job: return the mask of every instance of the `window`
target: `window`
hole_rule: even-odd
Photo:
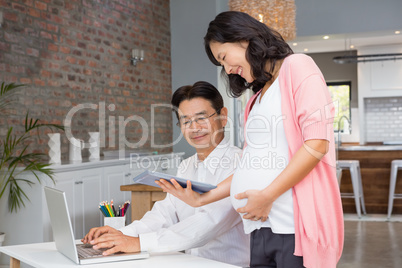
[[[351,96],[351,82],[328,82],[327,85],[331,95],[333,101],[335,106],[334,131],[339,133],[339,131],[344,132],[351,126],[351,116],[350,118],[351,112],[350,104]],[[346,117],[347,119],[343,118]]]

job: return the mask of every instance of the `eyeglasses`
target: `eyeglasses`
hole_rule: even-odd
[[[208,116],[197,116],[196,118],[192,119],[185,119],[182,121],[181,122],[179,121],[176,125],[180,127],[188,128],[191,126],[192,122],[194,122],[198,124],[203,125],[207,124],[209,118],[218,113],[216,112],[214,112],[214,113]]]

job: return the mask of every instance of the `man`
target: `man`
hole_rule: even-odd
[[[118,230],[107,226],[91,229],[81,242],[94,244],[94,248],[109,248],[103,255],[107,255],[117,252],[136,252],[141,251],[156,252],[179,251],[184,250],[188,253],[199,256],[244,267],[249,265],[249,236],[244,234],[241,218],[233,208],[229,198],[224,199],[198,208],[193,208],[168,193],[164,200],[156,202],[152,210],[146,213],[142,219]],[[200,81],[191,86],[180,87],[173,95],[171,102],[174,107],[182,133],[188,143],[196,149],[196,154],[183,161],[179,167],[177,176],[183,178],[216,185],[234,172],[235,159],[241,152],[239,148],[229,145],[228,140],[224,138],[224,128],[227,123],[227,109],[223,105],[222,97],[216,88],[209,83]]]

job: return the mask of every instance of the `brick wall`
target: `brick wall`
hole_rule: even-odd
[[[171,114],[169,108],[159,108],[152,114],[152,104],[166,104],[170,102],[171,88],[170,33],[169,0],[4,0],[0,0],[0,9],[3,13],[4,21],[0,31],[0,82],[13,82],[27,85],[18,93],[18,103],[14,106],[9,115],[0,117],[1,130],[0,134],[4,136],[7,126],[14,126],[17,131],[21,131],[27,109],[31,115],[45,122],[64,124],[67,115],[71,118],[71,130],[74,137],[88,141],[90,131],[100,131],[104,150],[115,150],[124,142],[131,147],[162,152],[171,152],[171,146],[152,146],[152,139],[159,145],[167,145],[172,141]],[[48,152],[47,137],[43,132],[39,140],[36,136],[32,149],[44,153]],[[134,66],[130,63],[131,51],[134,47],[145,51],[145,60]],[[68,141],[65,132],[62,136],[62,159],[68,158]]]

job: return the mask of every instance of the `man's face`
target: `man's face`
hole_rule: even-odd
[[[227,109],[224,107],[219,115],[208,100],[199,97],[189,100],[185,100],[180,103],[178,111],[180,127],[183,134],[189,144],[197,149],[209,149],[217,146],[224,136],[223,129],[227,122]]]

